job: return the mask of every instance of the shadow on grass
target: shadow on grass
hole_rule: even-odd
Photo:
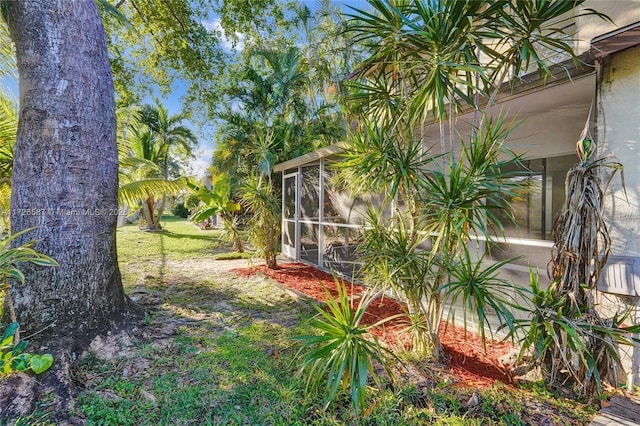
[[[165,231],[164,236],[170,238],[184,239],[195,240],[210,241],[213,239],[218,238],[218,234],[204,235],[182,234],[177,234],[170,231]]]
[[[306,315],[312,312],[312,308],[305,302],[292,297],[287,293],[258,277],[241,278],[230,272],[228,276],[218,277],[214,280],[195,281],[188,276],[180,275],[172,277],[172,283],[164,291],[165,303],[173,307],[174,315],[180,315],[188,318],[192,311],[194,316],[219,314],[247,319],[264,321],[276,325],[286,327],[292,327],[300,320],[301,316]]]
[[[206,241],[210,241],[218,237],[218,234],[206,235],[200,235],[186,234],[174,233],[170,231],[164,230],[158,233],[161,236],[165,236],[169,238],[182,239],[201,240]]]

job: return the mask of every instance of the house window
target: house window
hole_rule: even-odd
[[[487,245],[488,256],[494,260],[504,260],[520,256],[526,252],[525,257],[513,262],[522,266],[544,269],[549,261],[553,223],[564,203],[565,197],[565,178],[570,167],[577,163],[578,159],[574,154],[555,157],[523,161],[520,170],[512,170],[521,174],[512,179],[527,180],[530,184],[527,188],[515,196],[502,199],[509,203],[514,211],[515,224],[504,215],[496,214],[504,226],[504,233],[494,232],[498,237],[506,237],[506,242],[493,242]]]
[[[508,218],[504,213],[498,211],[497,215],[503,225],[505,237],[546,240],[552,240],[552,229],[555,218],[561,209],[565,199],[565,177],[570,167],[578,161],[576,155],[563,156],[523,161],[521,168],[510,170],[516,174],[512,179],[519,181],[526,181],[528,186],[513,196],[505,197],[502,201],[510,205],[514,215],[515,223]]]

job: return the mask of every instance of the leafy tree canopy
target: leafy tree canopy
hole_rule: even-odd
[[[220,87],[220,94],[224,100],[215,106],[214,116],[218,119],[217,147],[213,161],[213,173],[227,172],[234,180],[257,170],[269,175],[274,164],[335,142],[344,136],[345,129],[342,111],[343,84],[360,57],[344,33],[344,22],[339,8],[325,0],[313,12],[303,3],[297,3],[289,10],[292,14],[289,21],[294,26],[283,30],[282,34],[289,32],[293,38],[284,40],[277,34],[264,44],[244,44],[241,56],[246,59],[231,66],[233,70]]]
[[[102,13],[108,38],[116,90],[124,104],[138,103],[145,96],[157,90],[162,94],[170,93],[178,81],[186,85],[186,106],[192,110],[208,112],[203,106],[214,105],[218,99],[218,88],[220,81],[226,78],[226,65],[234,62],[235,51],[225,46],[228,40],[238,43],[242,37],[244,43],[257,41],[268,36],[286,23],[284,17],[285,5],[275,0],[248,0],[231,2],[199,0],[121,0],[111,3],[117,14],[103,6]],[[278,24],[273,26],[272,20]]]

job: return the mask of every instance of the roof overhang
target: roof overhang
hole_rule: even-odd
[[[640,45],[640,22],[634,23],[599,36],[592,39],[590,52],[595,59],[599,59],[628,48]]]
[[[326,147],[278,164],[273,167],[273,172],[283,172],[289,169],[297,167],[301,165],[311,163],[319,160],[328,157],[341,153],[344,149],[344,142],[339,142],[339,143]]]
[[[545,113],[549,113],[565,116],[569,119],[582,123],[593,97],[593,88],[595,84],[595,74],[594,59],[590,50],[574,59],[570,59],[550,67],[550,75],[543,79],[538,72],[533,72],[520,77],[514,82],[504,82],[490,109],[503,109],[512,111],[512,116],[520,119]],[[317,161],[322,158],[333,156],[344,151],[345,141],[335,144],[273,166],[273,172],[280,172]],[[470,120],[470,115],[474,111],[470,108],[466,108],[457,115],[462,122]],[[481,103],[481,108],[487,108],[487,101]],[[551,88],[556,88],[554,92],[548,92]],[[430,121],[427,125],[434,124]]]

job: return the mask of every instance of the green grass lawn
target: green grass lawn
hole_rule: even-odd
[[[118,230],[118,254],[128,287],[141,287],[160,300],[131,335],[123,357],[104,359],[91,355],[82,360],[74,374],[82,391],[76,403],[77,415],[91,425],[339,425],[347,424],[380,425],[494,425],[555,424],[586,424],[591,414],[582,405],[556,398],[535,384],[525,389],[508,388],[502,385],[479,390],[480,404],[468,409],[465,403],[476,389],[453,387],[427,364],[415,364],[413,370],[423,369],[428,375],[399,382],[381,391],[370,392],[363,413],[355,419],[350,408],[348,395],[341,395],[336,403],[326,409],[319,395],[306,395],[304,382],[296,375],[298,344],[292,337],[310,332],[306,320],[312,316],[312,310],[305,301],[295,299],[266,279],[259,277],[241,278],[230,272],[216,269],[212,254],[221,248],[214,232],[200,230],[184,220],[168,219],[163,233],[146,233],[131,225]]]
[[[117,246],[118,258],[125,288],[130,288],[138,284],[146,275],[161,276],[168,263],[196,258],[213,258],[214,254],[225,251],[227,245],[219,241],[220,231],[214,230],[201,230],[191,222],[174,216],[164,215],[162,223],[163,231],[149,232],[141,231],[136,224],[129,224],[117,229]]]
[[[126,264],[130,262],[147,261],[157,261],[164,258],[168,260],[182,260],[194,257],[201,257],[205,255],[212,255],[220,246],[219,238],[220,232],[215,230],[200,230],[195,224],[184,219],[173,216],[164,215],[161,224],[164,230],[156,232],[145,232],[140,230],[136,224],[129,224],[117,229],[117,247],[120,264]]]

